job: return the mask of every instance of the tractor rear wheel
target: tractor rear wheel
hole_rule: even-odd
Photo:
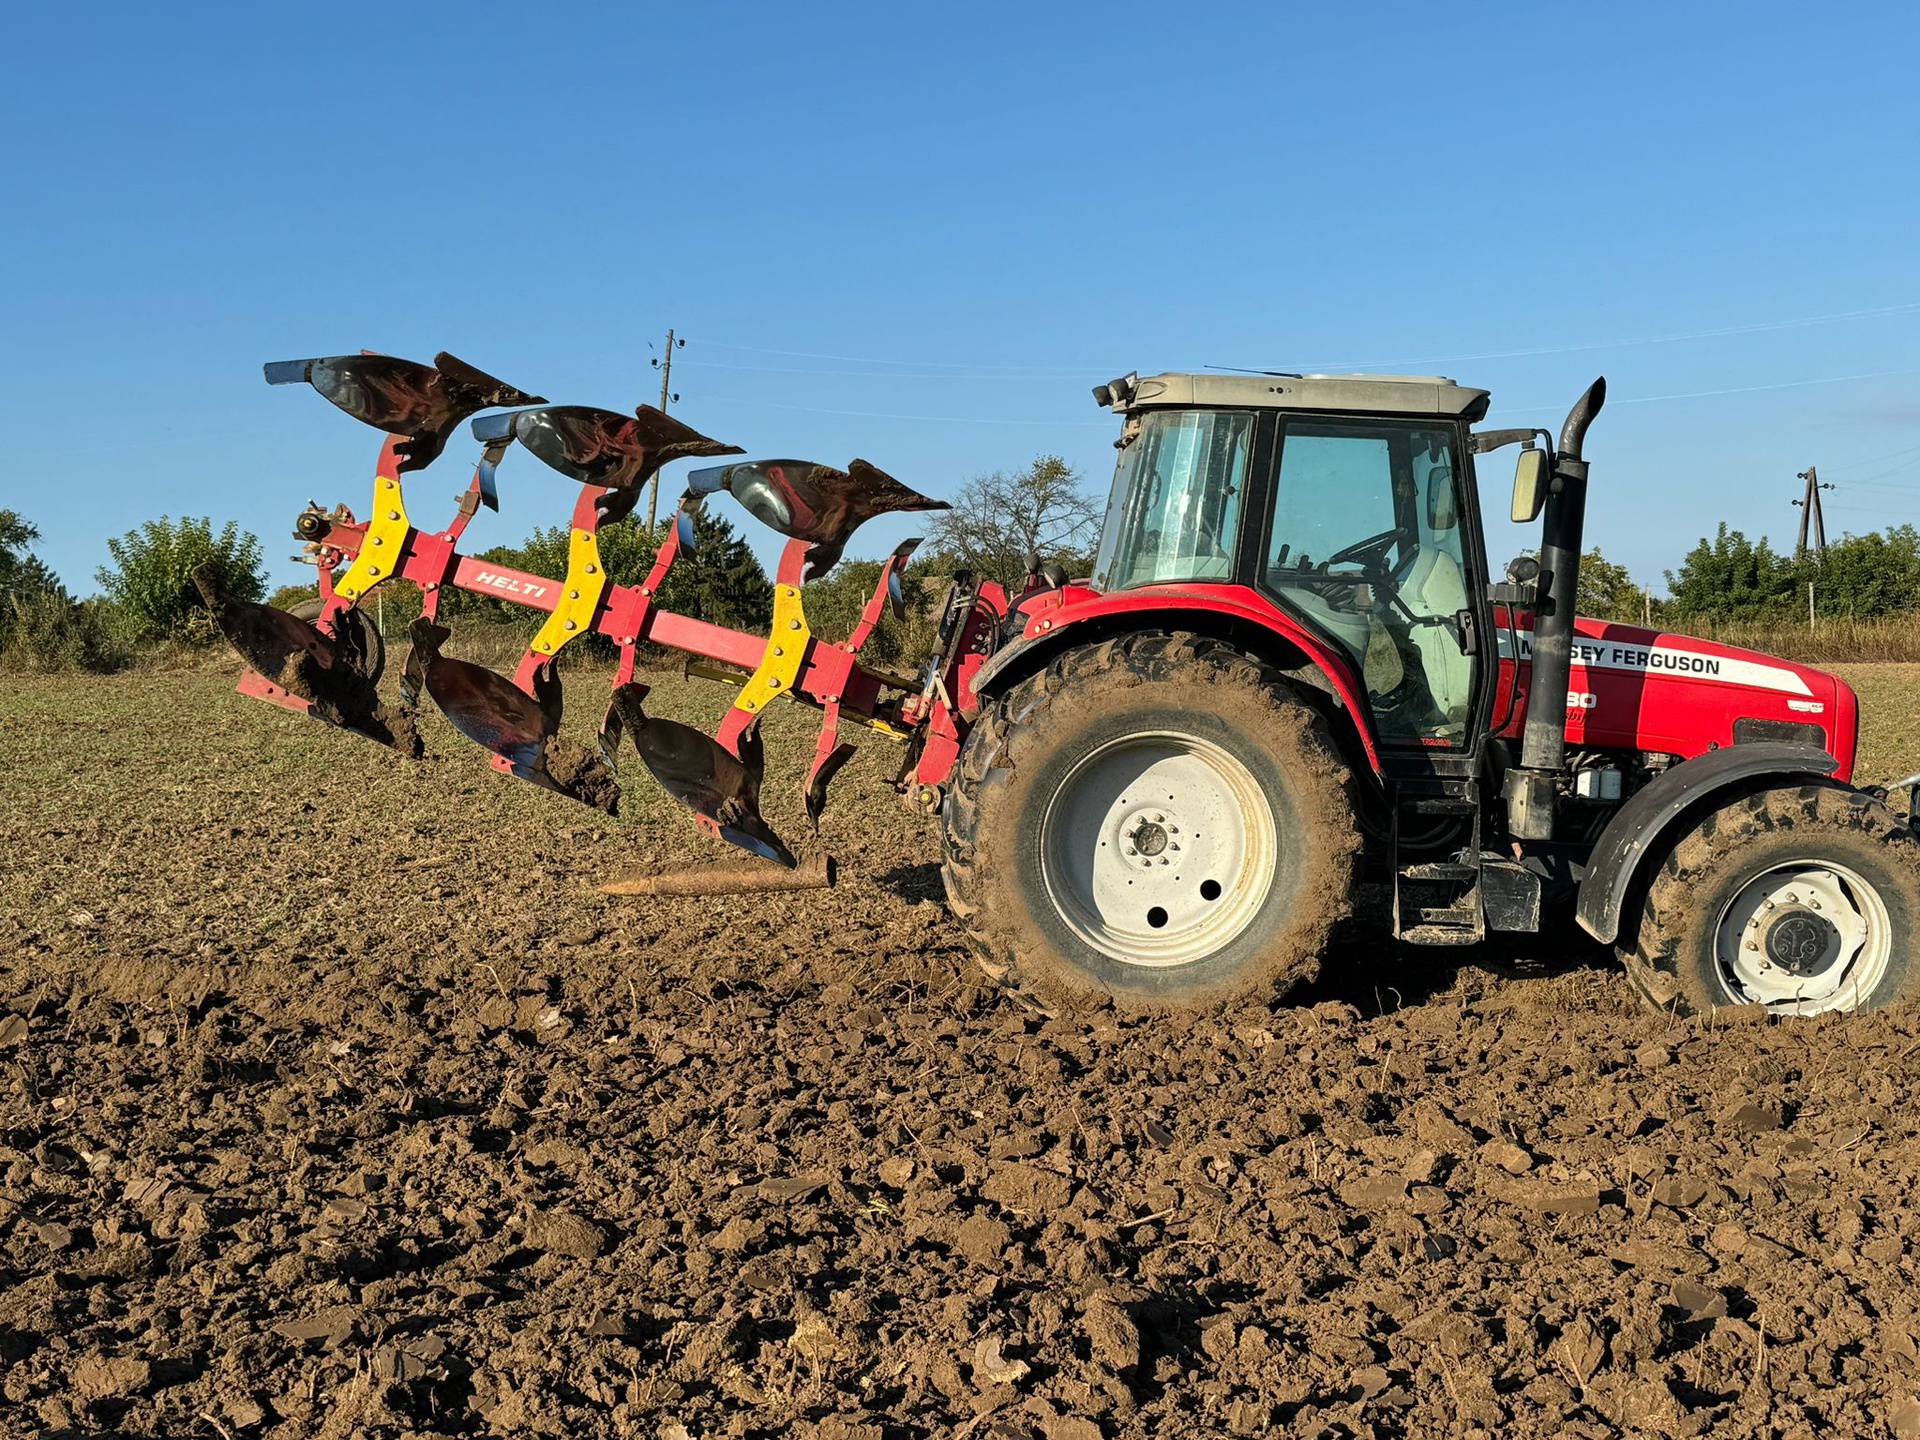
[[[1828,783],[1767,790],[1737,799],[1709,815],[1677,844],[1649,885],[1637,935],[1622,955],[1633,989],[1653,1008],[1687,1014],[1730,1005],[1761,1004],[1781,1016],[1871,1010],[1920,996],[1920,963],[1912,954],[1920,928],[1920,848],[1882,803],[1863,793]]]
[[[1334,924],[1349,912],[1358,839],[1349,772],[1330,742],[1319,715],[1288,688],[1278,672],[1219,642],[1182,634],[1144,633],[1066,652],[994,703],[968,736],[944,810],[944,884],[985,968],[1010,983],[1069,1004],[1111,998],[1150,1009],[1184,1009],[1311,979]]]

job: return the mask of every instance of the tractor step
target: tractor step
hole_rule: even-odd
[[[1468,945],[1480,942],[1486,935],[1486,920],[1482,897],[1482,868],[1478,840],[1478,809],[1470,798],[1452,794],[1415,791],[1396,796],[1392,837],[1395,881],[1394,908],[1395,937],[1405,942],[1426,945]],[[1429,820],[1436,816],[1458,816],[1467,822],[1460,849],[1450,859],[1401,861],[1401,846],[1404,822]]]
[[[1432,862],[1411,864],[1401,867],[1399,873],[1403,879],[1418,881],[1477,881],[1480,875],[1480,867],[1462,862]]]
[[[1403,926],[1397,938],[1408,944],[1436,946],[1465,946],[1480,943],[1484,938],[1484,929],[1467,925],[1423,923],[1411,926]]]

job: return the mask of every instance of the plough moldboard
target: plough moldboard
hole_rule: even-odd
[[[805,811],[816,829],[832,776],[852,753],[841,726],[857,724],[903,746],[898,789],[927,804],[947,777],[965,732],[969,682],[1007,605],[1000,587],[958,576],[942,616],[937,651],[912,681],[862,664],[860,654],[888,605],[900,611],[902,570],[919,541],[905,541],[888,558],[850,636],[836,644],[811,633],[800,587],[830,570],[858,526],[881,513],[946,508],[857,458],[844,468],[791,460],[733,460],[694,470],[645,574],[623,584],[606,572],[597,539],[602,526],[625,518],[665,464],[741,455],[648,405],[627,414],[585,406],[550,405],[442,352],[430,365],[372,353],[268,364],[268,383],[308,383],[345,412],[384,432],[367,518],[309,503],[294,525],[317,569],[321,606],[315,621],[224,594],[209,570],[194,577],[217,625],[249,666],[239,691],[359,734],[417,759],[424,749],[413,711],[423,693],[503,771],[575,800],[617,814],[619,741],[629,735],[649,774],[714,836],[791,868],[796,857],[759,812],[764,759],[757,725],[769,706],[781,698],[818,709],[822,721],[804,786]],[[751,515],[787,537],[775,574],[771,633],[750,634],[657,605],[670,569],[694,544],[689,507],[725,490]],[[571,513],[568,571],[560,578],[524,573],[462,553],[458,545],[481,507],[498,510],[497,472],[514,443],[581,487]],[[510,676],[441,653],[452,632],[438,618],[447,587],[513,602],[546,615]],[[738,690],[715,735],[647,712],[635,662],[644,643],[687,653],[691,672],[734,683]],[[562,693],[556,659],[569,644],[591,634],[609,639],[618,653],[597,749],[561,735]],[[402,479],[436,460],[460,423],[485,411],[470,427],[481,451],[472,477],[444,528],[423,528],[410,513]],[[378,693],[384,648],[360,604],[382,584],[412,582],[422,595],[395,707]]]

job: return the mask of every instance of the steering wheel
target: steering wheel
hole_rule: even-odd
[[[1386,551],[1403,536],[1401,529],[1396,527],[1358,541],[1338,551],[1322,563],[1324,567],[1350,562],[1358,563],[1363,571],[1369,574],[1391,571],[1386,561]]]

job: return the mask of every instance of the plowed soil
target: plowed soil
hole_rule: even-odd
[[[1362,928],[1344,938],[1312,992],[1189,1021],[1047,1015],[977,979],[938,898],[933,832],[891,798],[892,750],[872,741],[841,777],[819,841],[807,835],[796,795],[809,736],[791,711],[769,731],[769,819],[798,849],[834,851],[839,889],[756,898],[615,900],[587,890],[596,878],[723,852],[667,806],[630,756],[620,822],[496,774],[435,716],[425,763],[230,695],[225,672],[10,682],[0,700],[0,1435],[336,1437],[406,1435],[989,1437],[1920,1434],[1920,1124],[1913,1113],[1920,1017],[1780,1024],[1736,1011],[1685,1023],[1635,1011],[1607,956],[1560,936],[1503,952],[1403,954]],[[659,678],[650,710],[711,721],[722,699]]]

